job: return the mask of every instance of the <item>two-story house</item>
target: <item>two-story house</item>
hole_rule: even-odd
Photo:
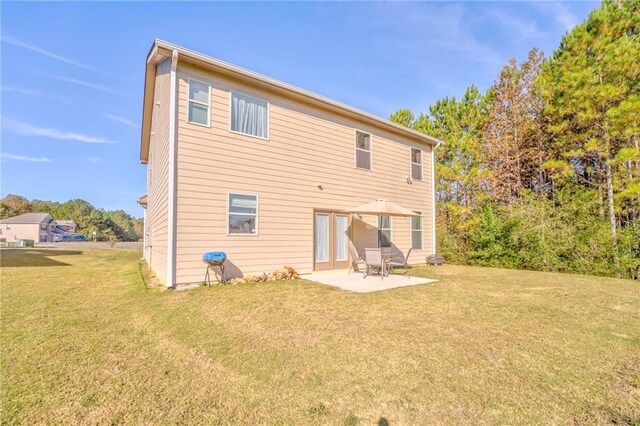
[[[62,237],[76,232],[76,224],[71,220],[54,220],[48,213],[27,213],[24,214],[0,220],[0,239],[9,242],[20,239],[32,240],[36,242],[51,242],[59,240],[55,237],[62,239]]]
[[[308,91],[157,39],[147,58],[144,96],[140,161],[147,166],[147,194],[138,201],[145,207],[145,232],[144,257],[157,276],[169,287],[202,281],[206,268],[201,258],[204,252],[218,250],[228,253],[227,271],[231,276],[272,271],[288,264],[304,274],[319,269],[345,268],[349,266],[349,244],[362,253],[364,248],[391,244],[403,253],[412,248],[409,263],[420,263],[435,250],[433,149],[441,142],[434,138]],[[378,199],[386,199],[419,213],[419,217],[395,218],[348,214],[345,210]]]

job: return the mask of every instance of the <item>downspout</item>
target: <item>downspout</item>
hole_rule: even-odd
[[[434,151],[439,147],[442,142],[438,141],[436,145],[431,150],[431,167],[432,201],[432,249],[433,255],[436,255],[436,194],[435,171],[436,164],[435,163]]]
[[[176,71],[178,60],[178,51],[174,49],[172,53],[170,79],[169,106],[169,117],[168,182],[167,244],[167,266],[166,285],[169,290],[175,288],[175,279],[176,263],[175,259],[176,237],[176,215],[177,193],[176,177],[177,163],[177,85]]]
[[[143,210],[143,246],[142,259],[140,260],[146,261],[147,247],[147,224],[146,211],[146,207],[144,207]]]

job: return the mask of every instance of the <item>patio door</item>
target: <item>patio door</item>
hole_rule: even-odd
[[[349,268],[349,252],[348,248],[349,240],[349,215],[339,213],[330,211],[316,211],[314,214],[314,270],[324,270]]]

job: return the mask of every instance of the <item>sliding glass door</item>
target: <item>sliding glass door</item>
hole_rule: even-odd
[[[314,270],[340,269],[349,267],[349,216],[338,212],[324,211],[317,211],[314,215]]]

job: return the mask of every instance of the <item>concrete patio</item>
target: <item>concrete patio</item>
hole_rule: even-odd
[[[345,290],[362,293],[387,290],[401,287],[433,283],[438,281],[436,280],[405,275],[401,275],[391,274],[381,279],[379,275],[370,275],[365,278],[362,272],[353,272],[349,275],[347,270],[340,271],[320,272],[315,272],[309,275],[305,275],[303,278],[320,283],[340,288]]]

